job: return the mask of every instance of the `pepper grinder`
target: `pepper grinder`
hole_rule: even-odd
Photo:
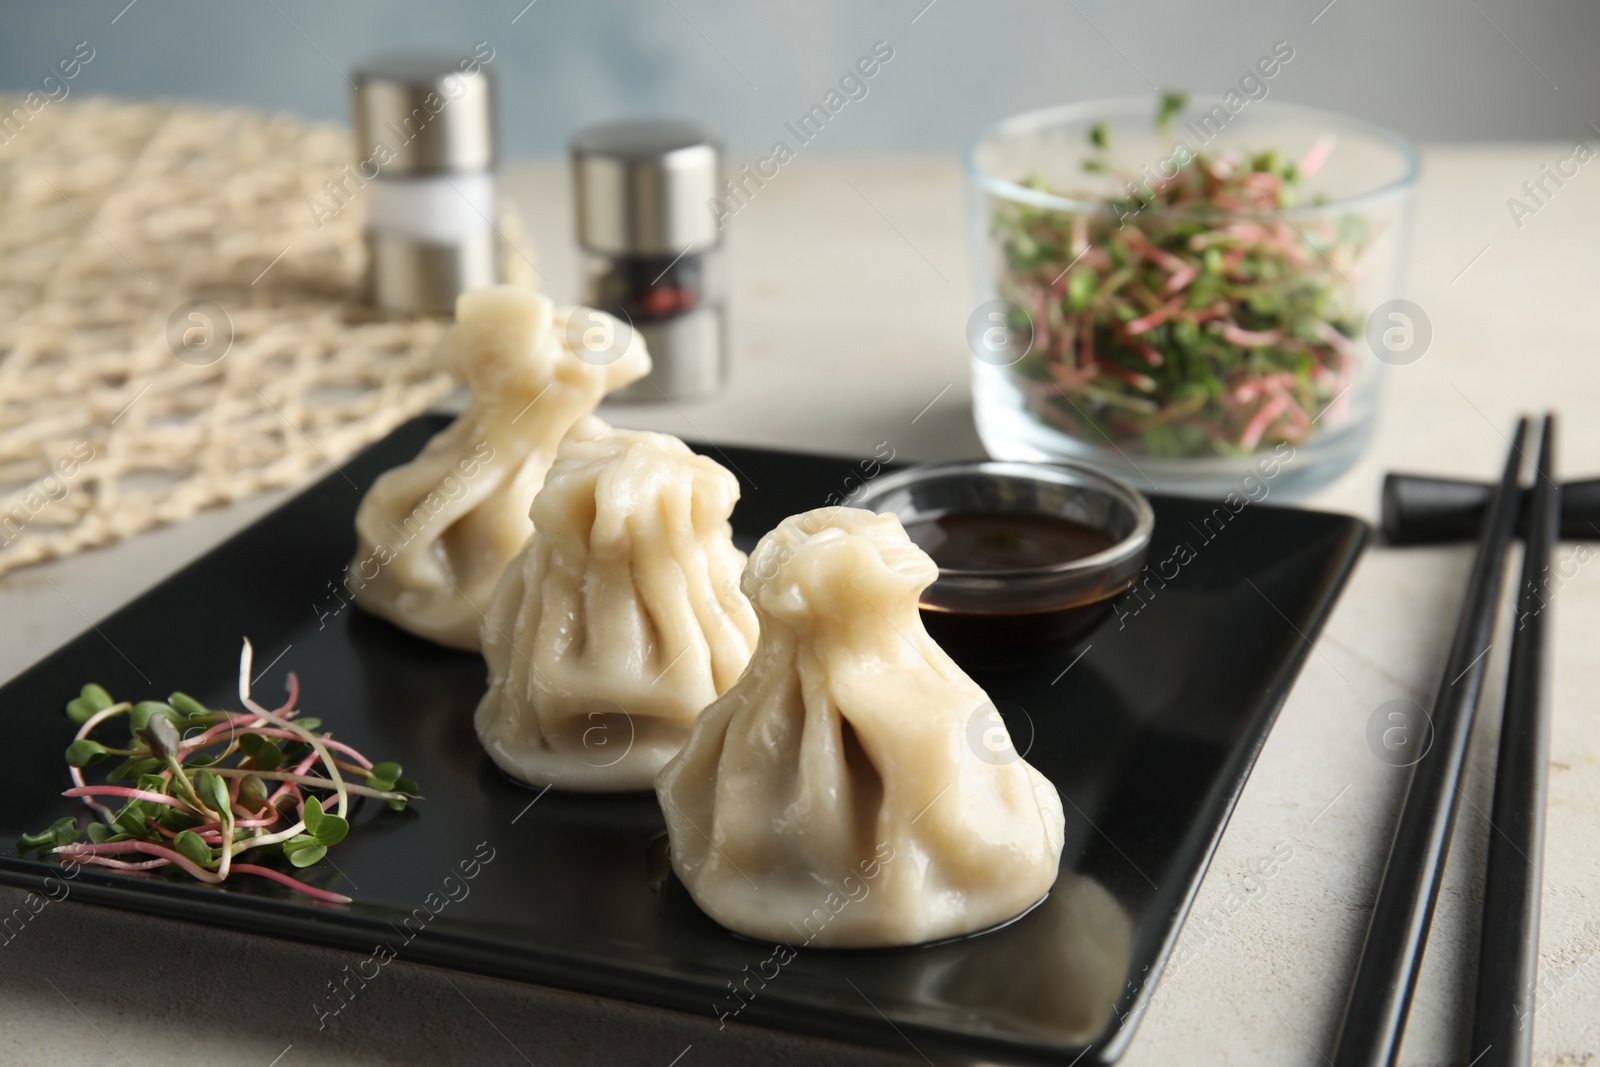
[[[441,53],[396,53],[373,60],[355,75],[354,108],[358,157],[354,177],[369,199],[365,238],[369,254],[368,301],[382,310],[410,314],[453,315],[457,295],[466,290],[494,284],[499,280],[495,226],[495,166],[494,95],[490,74],[478,62]]]
[[[576,206],[576,239],[584,252],[585,302],[614,316],[643,337],[654,364],[650,375],[607,398],[647,402],[703,396],[720,390],[728,370],[720,231],[708,204],[719,196],[721,145],[698,126],[677,120],[620,121],[588,128],[574,138],[571,149]]]

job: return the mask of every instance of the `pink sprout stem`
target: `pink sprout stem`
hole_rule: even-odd
[[[299,694],[299,683],[297,673],[289,670],[286,680],[287,699],[281,706],[274,710],[275,714],[285,714],[295,707]]]
[[[123,842],[111,842],[100,844],[81,844],[61,847],[56,850],[59,854],[75,857],[80,854],[97,855],[109,852],[139,852],[158,857],[178,865],[198,880],[214,884],[223,880],[215,873],[201,868],[173,849],[144,840],[131,840]]]
[[[126,711],[132,706],[126,702],[112,705],[92,715],[80,728],[75,736],[75,740],[83,740],[100,723]],[[84,795],[83,800],[90,808],[98,811],[108,822],[112,816],[111,809]],[[75,786],[83,788],[86,784],[81,768],[69,766],[69,774]]]
[[[1336,144],[1336,140],[1333,135],[1326,133],[1319,136],[1299,163],[1299,170],[1303,176],[1308,177],[1315,175],[1326,162]]]
[[[370,769],[374,765],[357,750],[348,745],[329,738],[322,738],[323,742],[331,749],[348,755],[365,769]],[[243,731],[265,737],[280,738],[296,741],[302,740],[300,736],[289,731],[268,727],[254,727]]]
[[[189,807],[175,798],[165,794],[128,787],[108,785],[96,786],[83,785],[64,790],[62,795],[71,797],[106,796],[115,796],[153,802],[179,808]]]
[[[310,744],[315,753],[328,768],[328,775],[337,799],[336,815],[348,817],[349,798],[345,782],[323,740],[309,731],[295,726],[291,720],[283,718],[255,702],[250,695],[250,670],[253,660],[253,646],[246,637],[241,651],[238,686],[241,704],[279,727],[295,733],[300,740]]]
[[[93,855],[73,855],[69,857],[75,862],[94,864],[118,870],[137,871],[153,869],[168,866],[169,861],[165,859],[156,859],[135,863],[126,862],[103,856]]]
[[[215,725],[196,737],[182,741],[183,749],[195,749],[204,747],[211,743],[214,739],[224,733],[229,733],[241,726],[247,726],[251,723],[258,721],[256,716],[245,714],[232,716],[226,720]]]
[[[75,845],[58,848],[57,853],[68,859],[96,864],[122,870],[147,870],[175,863],[202,880],[220,882],[220,878],[195,866],[175,851],[143,841],[128,841],[98,845]],[[347,904],[353,902],[350,897],[311,886],[280,872],[256,864],[233,864],[233,871],[257,875],[270,879],[311,897],[331,903]],[[107,852],[140,852],[156,855],[157,859],[139,863],[129,863],[109,858]]]
[[[129,709],[131,705],[126,702],[112,705],[96,713],[83,723],[75,736],[75,740],[83,740],[100,723]]]
[[[283,795],[293,794],[298,801],[301,795],[298,785],[292,781],[287,781],[272,794],[268,802],[276,805],[276,800]],[[314,752],[307,755],[294,769],[294,774],[302,775],[308,770],[310,766],[318,760],[317,754]]]
[[[218,776],[224,778],[239,778],[254,776],[262,779],[288,782],[320,789],[334,789],[335,783],[325,778],[282,771],[268,771],[240,768],[219,768],[210,768]],[[398,792],[387,792],[353,783],[344,783],[345,789],[354,794],[382,799],[387,799],[403,795]]]
[[[352,903],[352,897],[313,887],[278,871],[257,865],[240,863],[233,866],[233,871],[253,874],[270,879],[314,898],[332,903],[345,904]]]
[[[105,842],[101,843],[83,842],[58,847],[56,851],[64,855],[78,856],[112,854],[139,851],[137,846],[140,842],[132,840],[117,842]]]

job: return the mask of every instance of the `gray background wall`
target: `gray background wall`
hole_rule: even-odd
[[[71,86],[74,93],[178,97],[245,104],[343,121],[349,112],[346,73],[383,48],[430,45],[466,53],[475,41],[489,41],[503,92],[503,138],[509,157],[559,153],[575,127],[624,114],[678,114],[699,119],[723,134],[736,154],[763,150],[879,38],[890,41],[897,55],[812,151],[958,151],[989,123],[1012,112],[1078,98],[1148,92],[1151,85],[1221,92],[1277,40],[1289,40],[1297,56],[1272,84],[1274,97],[1354,112],[1424,140],[1596,138],[1587,121],[1600,122],[1600,6],[1589,0],[1279,0],[934,0],[871,0],[780,3],[727,0],[535,0],[465,0],[454,4],[373,0],[151,0],[36,3],[0,0],[0,90],[30,88],[78,41],[88,41],[97,54]]]

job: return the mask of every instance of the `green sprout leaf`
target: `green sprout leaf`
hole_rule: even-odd
[[[282,765],[283,755],[280,749],[268,739],[253,733],[241,734],[238,740],[240,749],[249,757],[256,768],[262,770],[273,770]]]
[[[163,760],[175,755],[180,749],[181,737],[171,718],[162,714],[152,714],[147,719],[146,723],[135,730],[135,736],[149,746],[152,755]]]
[[[81,688],[79,696],[66,705],[66,710],[69,717],[75,723],[82,724],[95,714],[111,706],[114,702],[107,691],[97,684],[89,683]]]
[[[172,709],[187,719],[192,719],[213,714],[204,705],[187,694],[180,691],[176,691],[169,695],[167,703]]]
[[[175,850],[198,866],[204,868],[212,866],[212,850],[196,833],[187,830],[178,834],[172,843]]]
[[[1088,136],[1093,146],[1103,149],[1109,146],[1109,131],[1107,125],[1102,122],[1092,125]]]
[[[263,780],[253,774],[241,779],[238,795],[238,802],[242,807],[251,812],[258,812],[267,805],[270,796],[269,791]]]
[[[316,863],[326,855],[326,847],[309,835],[301,834],[291,838],[283,843],[282,850],[292,865],[298,868],[308,867]]]
[[[315,835],[324,817],[324,811],[319,798],[311,797],[305,801],[303,814],[302,818],[310,834]]]
[[[17,841],[17,852],[23,856],[32,851],[41,850],[53,840],[51,833],[47,830],[36,833],[22,835]]]
[[[1072,272],[1068,279],[1066,300],[1069,311],[1081,311],[1087,308],[1093,296],[1099,279],[1096,273],[1089,268]]]
[[[1180,91],[1164,91],[1162,95],[1155,122],[1156,129],[1164,133],[1170,129],[1172,120],[1187,104],[1187,93]]]
[[[317,842],[324,846],[332,846],[343,840],[348,833],[350,828],[346,819],[335,815],[325,814],[321,819],[313,835]]]
[[[104,746],[88,738],[74,740],[68,747],[65,755],[66,761],[70,766],[81,768],[89,766],[100,761],[110,754]]]
[[[23,835],[18,839],[17,850],[19,854],[24,855],[33,851],[43,851],[55,844],[52,832],[47,830],[36,833]]]
[[[398,763],[385,761],[375,765],[371,770],[367,784],[372,788],[384,791],[391,791],[395,788],[397,780],[401,777],[403,768]]]
[[[132,802],[116,815],[113,821],[113,826],[120,832],[142,838],[148,837],[154,832],[150,828],[144,812],[137,802]]]
[[[113,783],[128,779],[136,780],[159,769],[161,765],[161,761],[151,758],[130,758],[107,774],[107,781]]]
[[[206,769],[200,769],[193,775],[193,786],[196,794],[203,803],[219,812],[226,812],[230,807],[226,782],[219,776]]]
[[[309,732],[316,732],[322,725],[322,719],[314,717],[305,717],[292,720],[296,725]]]
[[[410,778],[400,777],[393,784],[393,789],[406,794],[408,798],[414,798],[421,794],[416,782]],[[387,804],[392,810],[403,811],[407,806],[407,799],[392,798],[387,800]]]
[[[202,794],[202,798],[219,812],[225,813],[231,810],[231,800],[226,780],[207,771],[203,771],[208,777],[207,792]]]
[[[129,716],[131,729],[137,733],[147,727],[153,717],[164,717],[170,724],[180,716],[169,704],[158,701],[140,701],[132,707]]]
[[[191,813],[174,807],[162,805],[159,813],[157,813],[155,821],[165,828],[174,832],[191,829],[202,824],[202,820]]]
[[[17,848],[20,855],[32,851],[46,852],[54,848],[73,843],[79,839],[82,832],[75,819],[67,816],[55,821],[46,830],[31,834],[26,834],[19,838]]]

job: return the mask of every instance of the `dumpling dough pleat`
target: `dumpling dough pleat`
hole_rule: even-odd
[[[524,782],[580,791],[623,791],[649,789],[657,772],[682,744],[697,713],[736,681],[748,661],[758,631],[755,616],[737,584],[745,556],[733,545],[728,518],[740,493],[734,475],[667,434],[613,430],[592,416],[572,429],[533,504],[534,538],[505,571],[483,629],[482,644],[491,682],[474,719],[480,740],[501,769]]]
[[[568,337],[567,322],[576,308],[555,308],[545,296],[512,286],[498,286],[463,293],[457,300],[457,321],[446,342],[472,392],[466,411],[430,441],[415,460],[382,474],[365,496],[355,517],[359,546],[346,578],[358,604],[419,636],[462,649],[477,649],[479,629],[501,572],[533,532],[528,510],[554,458],[560,440],[577,420],[591,413],[606,394],[648,374],[651,360],[636,333],[622,352],[576,353]],[[582,308],[585,323],[602,313]]]
[[[657,779],[675,872],[704,912],[735,932],[794,945],[857,947],[913,944],[977,931],[1019,915],[1050,891],[1063,841],[1063,811],[1054,785],[1014,753],[997,758],[996,720],[987,696],[925,632],[918,613],[918,594],[938,576],[934,562],[910,541],[896,517],[847,508],[824,508],[787,519],[761,541],[743,573],[743,587],[761,621],[759,643],[744,677],[699,716],[688,742]]]

